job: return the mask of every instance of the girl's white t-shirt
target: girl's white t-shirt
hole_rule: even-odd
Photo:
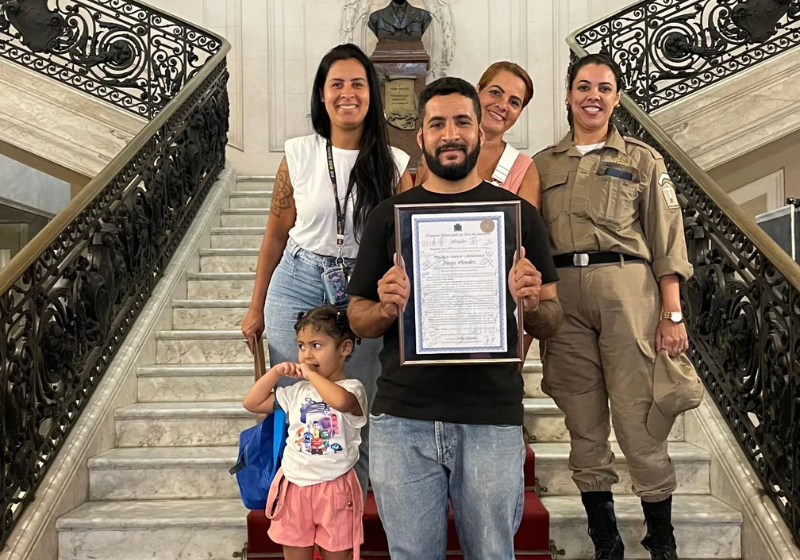
[[[289,425],[287,442],[282,462],[283,473],[289,481],[299,486],[307,486],[333,480],[349,471],[356,463],[359,457],[359,448],[361,441],[361,428],[367,424],[368,406],[366,392],[362,383],[354,379],[346,379],[335,383],[356,396],[363,412],[361,416],[341,412],[328,406],[310,382],[301,381],[290,386],[276,389],[276,398],[280,406],[286,413]]]
[[[304,250],[325,256],[338,256],[336,241],[336,210],[332,186],[328,169],[326,146],[326,140],[317,134],[288,140],[285,144],[285,155],[293,188],[297,215],[295,224],[289,232],[289,236]],[[343,210],[351,172],[358,156],[359,150],[346,150],[333,147],[332,152],[336,175],[338,197]],[[353,226],[353,212],[356,200],[355,187],[347,206],[345,218],[345,237],[343,257],[356,259],[358,248]],[[396,170],[396,175],[393,188],[397,185],[408,164],[410,157],[400,149],[391,147]]]

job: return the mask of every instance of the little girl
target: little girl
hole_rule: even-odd
[[[272,368],[256,382],[244,399],[243,406],[253,413],[270,414],[277,403],[286,413],[289,423],[288,439],[281,466],[272,484],[267,501],[267,515],[272,521],[268,534],[273,541],[283,545],[286,560],[312,560],[315,544],[319,546],[325,560],[359,559],[359,551],[363,538],[362,518],[363,500],[361,487],[353,469],[359,457],[360,431],[367,421],[367,398],[365,388],[359,381],[344,379],[344,364],[353,351],[356,338],[349,326],[346,312],[330,305],[315,308],[299,316],[295,325],[300,363],[281,363]],[[281,376],[303,378],[301,382],[272,391]]]

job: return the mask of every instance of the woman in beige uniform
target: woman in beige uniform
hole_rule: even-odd
[[[668,454],[665,434],[648,433],[647,418],[653,399],[653,373],[656,353],[663,350],[675,358],[689,347],[681,313],[679,282],[693,274],[686,252],[681,209],[661,156],[653,148],[635,138],[623,137],[609,119],[619,102],[623,75],[615,62],[605,55],[590,55],[573,63],[568,73],[567,92],[571,131],[560,143],[533,156],[541,179],[543,217],[549,230],[555,265],[559,268],[559,293],[565,315],[558,334],[543,344],[544,390],[565,414],[572,444],[569,465],[581,494],[597,559],[623,559],[624,547],[616,525],[611,488],[618,480],[610,444],[609,403],[617,440],[627,460],[635,492],[641,499],[648,532],[642,543],[655,560],[677,559],[671,519],[671,496],[676,487],[675,471]]]

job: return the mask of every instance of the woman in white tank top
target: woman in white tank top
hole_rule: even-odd
[[[249,345],[264,332],[268,344],[270,364],[298,360],[294,326],[299,314],[325,304],[346,305],[343,268],[352,267],[357,254],[360,235],[370,211],[380,202],[392,196],[399,187],[414,185],[407,168],[409,156],[398,149],[390,147],[377,74],[368,57],[354,44],[336,46],[323,57],[315,77],[311,102],[311,115],[315,134],[290,140],[285,143],[285,155],[276,175],[269,218],[259,254],[253,297],[241,329]],[[378,357],[383,340],[363,340],[356,348],[346,366],[347,377],[357,379],[365,386],[371,404],[380,367]],[[362,457],[355,469],[365,490],[368,470],[365,435],[361,448]]]

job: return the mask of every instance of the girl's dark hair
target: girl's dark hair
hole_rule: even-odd
[[[370,212],[382,201],[392,196],[402,170],[397,170],[394,161],[389,143],[389,136],[381,98],[381,85],[375,68],[363,51],[353,44],[344,44],[333,48],[321,60],[313,84],[311,102],[311,117],[314,130],[321,136],[329,140],[331,136],[331,121],[322,99],[322,95],[329,71],[334,63],[343,60],[355,59],[364,67],[370,92],[369,108],[365,117],[358,155],[349,179],[348,191],[355,188],[356,200],[353,215],[355,234],[360,235]]]
[[[312,327],[318,331],[327,335],[334,339],[338,345],[349,339],[355,343],[357,338],[351,329],[349,323],[346,310],[330,305],[326,305],[314,308],[306,312],[299,312],[294,328],[296,333],[307,327]]]
[[[619,65],[614,61],[612,57],[604,53],[598,53],[596,54],[590,54],[582,58],[577,59],[569,66],[567,76],[567,90],[571,91],[574,82],[580,69],[590,64],[606,66],[611,70],[615,78],[617,91],[622,92],[625,88],[625,79],[622,71]],[[567,105],[568,121],[571,128],[573,127],[574,120],[571,107]]]

